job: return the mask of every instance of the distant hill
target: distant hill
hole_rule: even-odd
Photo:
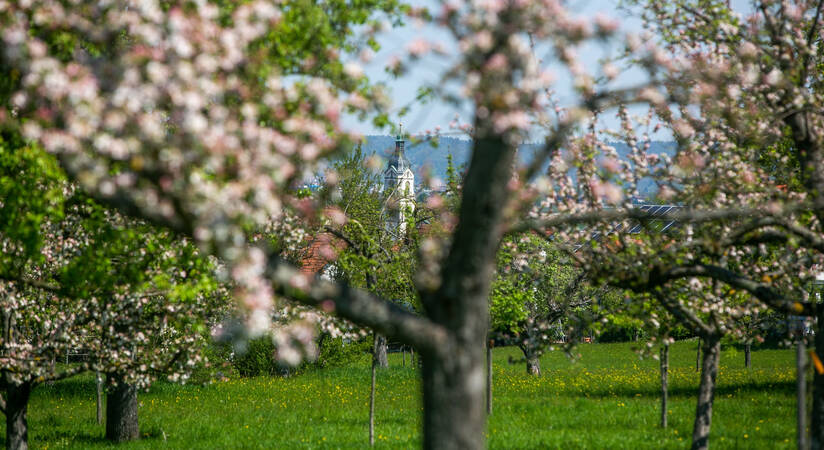
[[[445,177],[447,165],[447,155],[452,154],[454,163],[458,167],[467,163],[471,152],[471,141],[448,137],[439,138],[439,147],[433,147],[431,142],[426,142],[415,144],[407,141],[405,154],[414,167],[418,180],[425,167],[431,170],[434,175],[442,178]],[[395,138],[391,136],[367,136],[363,149],[365,154],[375,154],[384,157],[395,151]]]
[[[434,175],[442,179],[446,177],[447,155],[451,154],[455,165],[460,168],[468,163],[471,152],[471,141],[450,137],[440,137],[437,148],[433,146],[431,142],[424,142],[416,144],[407,141],[405,154],[412,164],[416,173],[416,179],[420,181],[423,171],[427,168]],[[375,154],[384,157],[394,152],[395,144],[395,138],[391,136],[367,136],[363,148],[365,154]],[[671,141],[653,141],[651,145],[650,153],[674,155],[676,143]],[[519,152],[519,158],[525,163],[531,161],[536,151],[540,148],[541,144],[535,143],[521,145]],[[629,148],[625,143],[611,142],[611,146],[615,147],[620,156],[629,155]],[[642,195],[649,194],[654,188],[653,183],[649,180],[641,182],[639,188]]]

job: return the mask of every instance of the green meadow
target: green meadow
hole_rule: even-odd
[[[542,377],[527,376],[522,363],[509,363],[520,356],[516,348],[497,348],[494,352],[493,414],[489,417],[487,433],[489,448],[685,448],[690,440],[698,380],[695,364],[696,341],[677,342],[671,350],[669,429],[659,428],[660,386],[657,360],[640,358],[631,344],[582,344],[574,361],[561,352],[551,352],[542,357]],[[125,448],[360,448],[368,446],[369,363],[367,359],[347,367],[310,371],[291,377],[236,378],[205,385],[179,385],[158,382],[139,396],[142,440],[117,446]],[[743,368],[743,352],[729,346],[722,354],[712,425],[711,445],[715,448],[795,448],[794,353],[790,350],[754,350],[752,369]],[[93,377],[85,376],[36,389],[29,410],[31,448],[97,448],[110,446],[103,438],[104,428],[96,423]],[[390,354],[390,368],[378,372],[376,411],[376,448],[419,448],[421,406],[417,373],[408,363],[403,368],[400,354]]]

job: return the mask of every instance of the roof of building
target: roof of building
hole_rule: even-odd
[[[309,275],[320,274],[326,266],[335,260],[335,254],[346,248],[346,243],[329,233],[323,232],[313,237],[301,260],[300,267],[300,272]]]
[[[405,155],[405,141],[401,135],[397,135],[395,142],[395,152],[390,156],[388,158],[386,171],[392,169],[401,174],[412,167],[410,162]]]

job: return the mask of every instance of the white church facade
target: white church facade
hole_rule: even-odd
[[[387,216],[386,225],[387,231],[391,234],[395,234],[397,239],[405,234],[407,225],[407,219],[413,216],[415,209],[415,184],[414,175],[410,161],[405,157],[405,141],[403,136],[401,132],[396,136],[394,153],[388,158],[387,165],[383,173],[384,181],[383,191],[386,199],[386,212]]]

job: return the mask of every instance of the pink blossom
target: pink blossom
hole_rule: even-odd
[[[407,44],[406,49],[409,54],[413,57],[420,57],[429,51],[431,47],[429,42],[422,38],[417,38]]]

